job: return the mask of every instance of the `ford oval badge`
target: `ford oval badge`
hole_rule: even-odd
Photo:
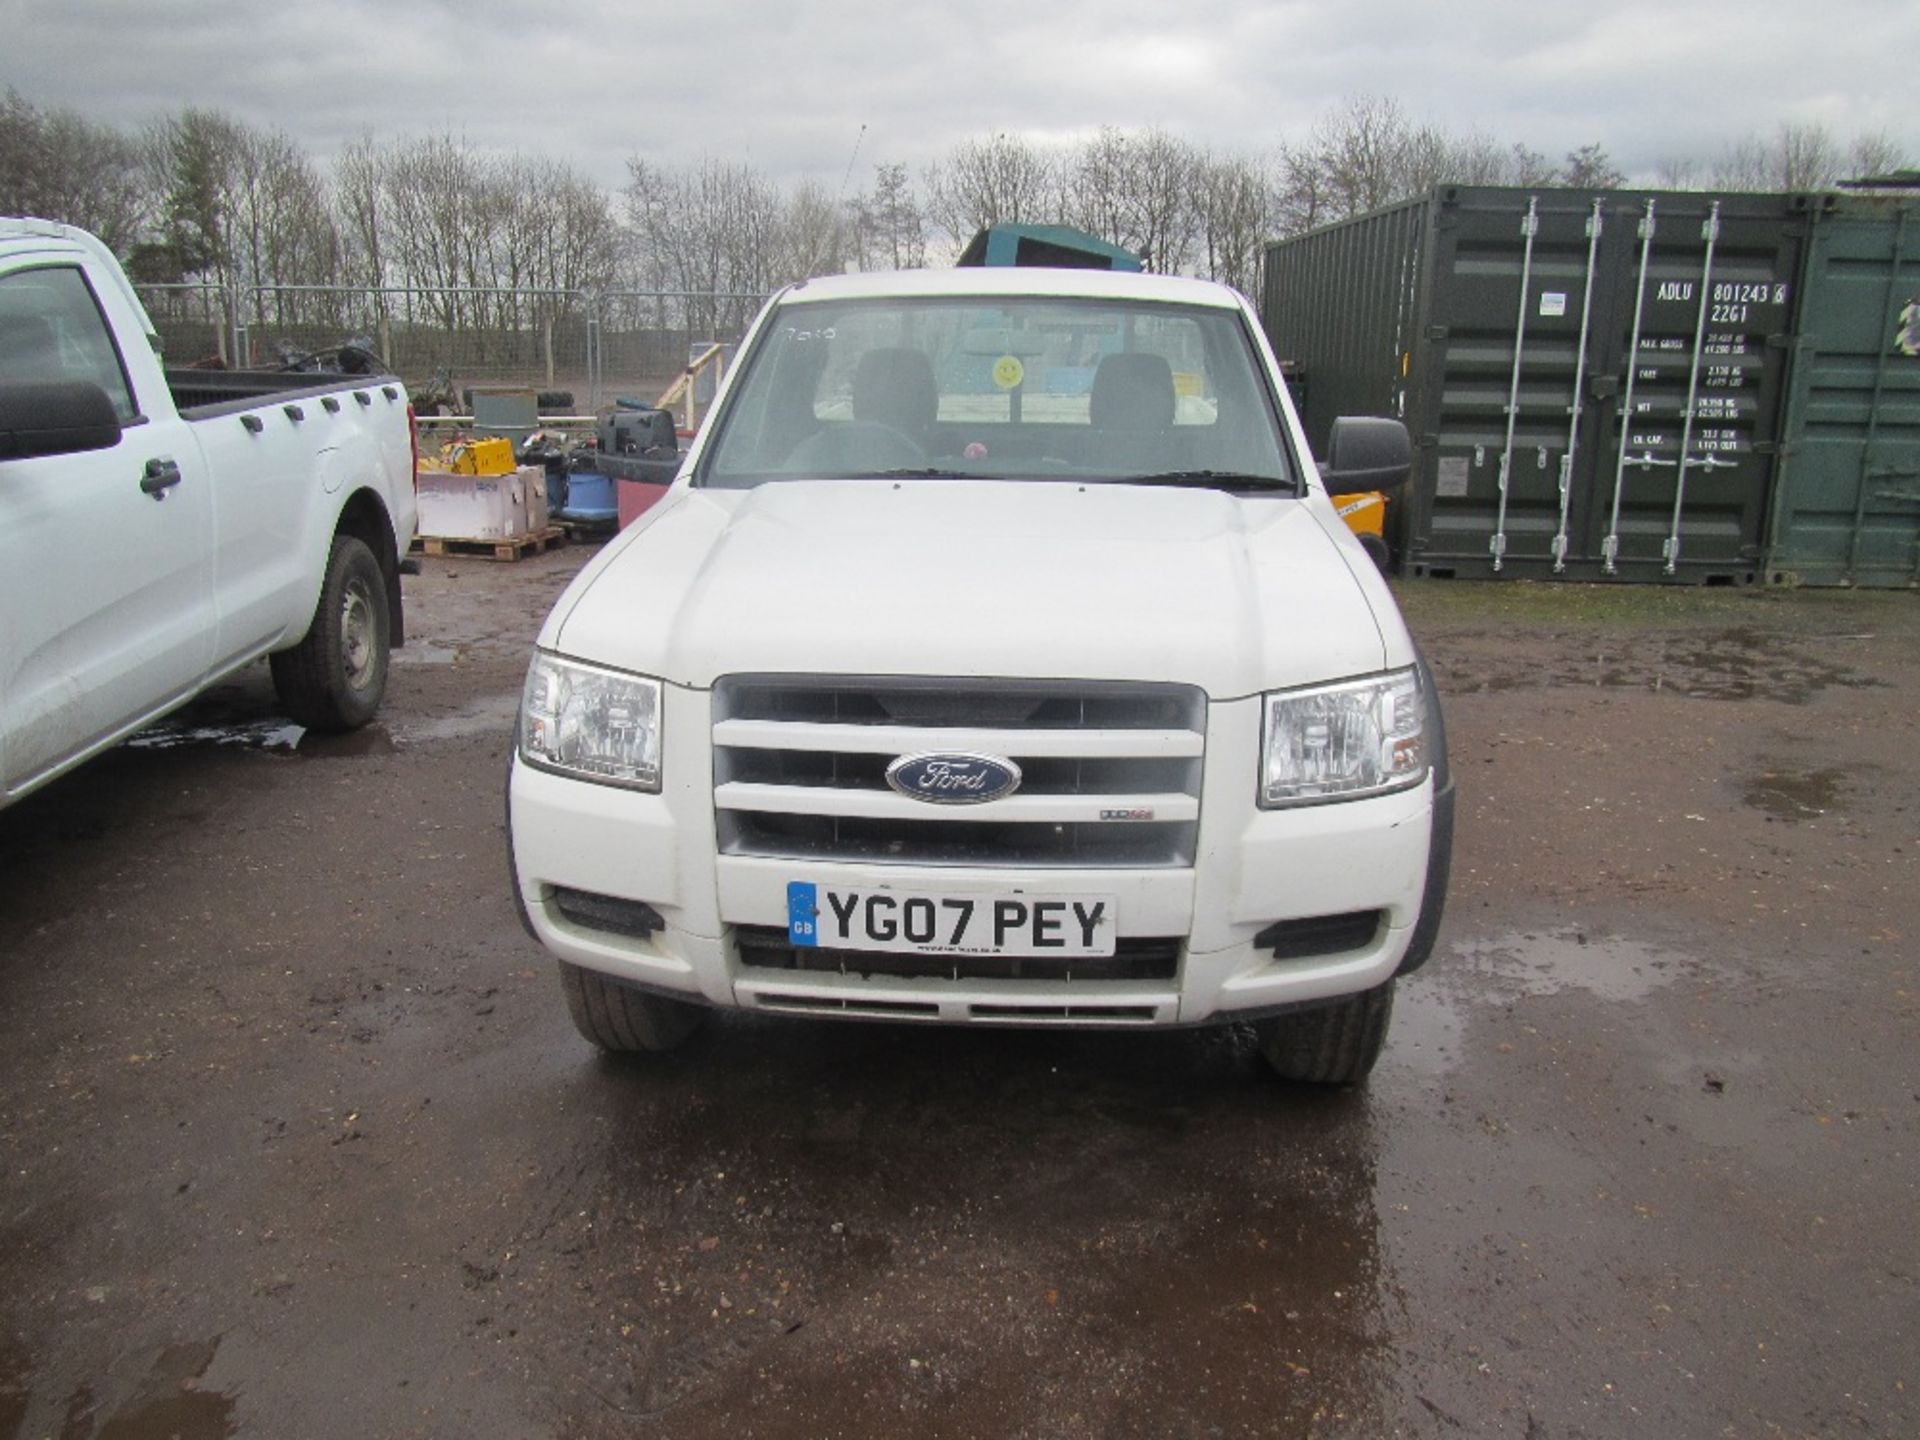
[[[1012,794],[1023,780],[1019,767],[1010,760],[978,754],[954,752],[930,752],[899,757],[887,768],[886,780],[894,790],[913,799],[938,804],[981,804]]]

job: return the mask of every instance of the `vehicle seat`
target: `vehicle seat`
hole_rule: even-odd
[[[857,362],[851,382],[851,410],[856,421],[882,424],[900,432],[924,448],[928,445],[938,413],[938,389],[931,363],[925,352],[905,347],[889,347],[866,351]]]
[[[1147,473],[1174,468],[1176,394],[1170,365],[1163,356],[1147,353],[1116,353],[1101,358],[1092,382],[1089,404],[1093,464],[1111,468],[1117,473]]]

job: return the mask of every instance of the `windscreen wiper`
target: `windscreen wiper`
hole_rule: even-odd
[[[1300,494],[1298,483],[1285,477],[1227,470],[1205,469],[1184,469],[1115,477],[1115,483],[1163,485],[1167,486],[1213,488],[1236,493],[1244,493],[1283,489],[1289,494]]]

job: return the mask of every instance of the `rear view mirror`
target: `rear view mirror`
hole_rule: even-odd
[[[1394,490],[1403,485],[1410,475],[1413,457],[1410,438],[1403,422],[1387,418],[1347,416],[1336,419],[1331,428],[1328,459],[1320,473],[1331,495]]]
[[[0,460],[79,453],[110,448],[121,439],[121,425],[110,398],[100,386],[84,381],[0,385]]]

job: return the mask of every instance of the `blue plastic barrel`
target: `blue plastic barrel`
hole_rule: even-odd
[[[618,513],[615,485],[610,477],[596,472],[576,470],[567,477],[567,500],[565,508],[557,513],[565,520],[586,523],[615,521]]]

